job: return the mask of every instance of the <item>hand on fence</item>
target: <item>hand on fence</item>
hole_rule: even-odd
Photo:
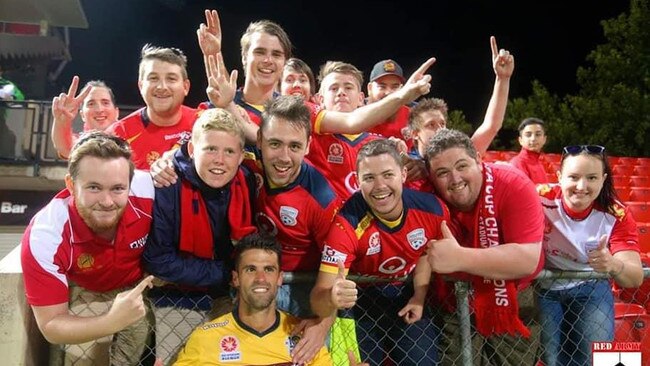
[[[52,113],[54,118],[61,121],[67,121],[71,122],[76,117],[83,102],[83,101],[93,88],[89,86],[84,87],[80,94],[76,96],[79,83],[79,77],[74,75],[67,94],[62,92],[59,96],[53,98],[52,105]]]
[[[146,288],[152,287],[153,275],[149,275],[136,286],[132,289],[118,293],[107,315],[118,331],[123,329],[134,323],[146,315],[146,309],[142,293]]]
[[[423,303],[417,300],[412,296],[408,303],[398,312],[398,316],[402,317],[406,324],[412,324],[421,319],[423,312]]]
[[[427,246],[427,259],[433,272],[446,274],[463,270],[459,264],[462,258],[462,248],[452,234],[445,221],[444,220],[441,224],[442,239],[434,240],[430,240]]]
[[[331,300],[337,309],[350,308],[356,304],[358,292],[356,288],[356,283],[345,278],[345,267],[342,260],[338,260],[338,273],[332,288],[331,295]]]
[[[306,364],[311,361],[325,344],[325,340],[332,322],[319,318],[314,318],[312,319],[303,319],[293,330],[291,335],[300,335],[301,339],[300,340],[294,349],[292,355],[292,362],[295,364]]]

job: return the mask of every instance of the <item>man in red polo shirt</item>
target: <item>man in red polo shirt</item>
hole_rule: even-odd
[[[22,238],[21,258],[27,301],[31,306],[39,328],[46,339],[52,344],[64,344],[65,363],[78,365],[105,364],[112,364],[136,364],[145,347],[149,331],[149,323],[145,315],[148,311],[141,294],[153,279],[151,275],[141,282],[143,275],[140,259],[150,228],[154,188],[148,173],[134,172],[130,149],[125,141],[103,132],[93,132],[77,142],[70,154],[66,188],[54,197],[51,202],[33,217]]]

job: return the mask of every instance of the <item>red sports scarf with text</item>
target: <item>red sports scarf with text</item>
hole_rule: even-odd
[[[475,276],[471,276],[471,280],[474,291],[472,305],[474,309],[477,331],[484,336],[499,334],[509,334],[515,337],[517,332],[526,338],[530,336],[530,331],[519,318],[516,285],[514,280],[497,280]],[[472,239],[473,248],[488,248],[496,246],[500,243],[498,223],[496,219],[494,195],[494,176],[490,166],[483,163],[483,177],[484,187],[478,199],[476,214],[477,229]]]

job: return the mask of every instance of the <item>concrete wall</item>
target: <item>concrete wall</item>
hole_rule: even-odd
[[[42,336],[37,326],[30,307],[26,303],[20,261],[20,246],[18,246],[0,261],[0,365],[18,365],[39,366],[48,364],[49,350],[49,344]]]

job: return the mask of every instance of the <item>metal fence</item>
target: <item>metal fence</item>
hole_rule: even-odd
[[[329,339],[335,365],[347,365],[347,351],[358,347],[362,359],[374,365],[538,365],[545,351],[560,364],[567,364],[569,358],[578,364],[591,365],[590,340],[642,342],[642,348],[650,346],[650,318],[645,307],[650,307],[650,268],[644,270],[645,283],[640,289],[613,290],[608,275],[589,272],[561,272],[544,270],[527,290],[519,291],[519,315],[531,331],[530,338],[509,335],[486,337],[480,336],[474,326],[473,293],[471,284],[467,282],[453,282],[456,310],[451,312],[431,299],[426,303],[423,319],[409,326],[396,314],[411,295],[408,282],[382,282],[364,277],[348,276],[359,285],[360,295],[357,306],[349,311],[341,312]],[[232,302],[221,300],[212,307],[211,297],[196,293],[163,293],[159,287],[156,299],[165,294],[166,300],[151,304],[157,316],[148,318],[150,334],[142,335],[145,349],[133,363],[141,365],[153,365],[156,357],[165,359],[164,364],[172,364],[190,332],[204,321],[225,313],[232,307]],[[85,346],[63,346],[55,346],[51,364],[56,364],[79,365],[107,364],[107,356],[111,339],[106,339],[102,349],[103,355]],[[548,292],[541,286],[568,280],[580,280],[590,284],[604,284],[605,287],[589,286],[592,292],[583,290],[580,296],[563,292],[556,298],[564,311],[563,319],[557,327],[551,326],[559,320],[552,315]],[[294,284],[313,280],[315,275],[285,273],[285,283]],[[92,296],[87,303],[94,308],[94,313],[102,313],[107,307],[97,306]],[[563,351],[551,339],[565,340]],[[340,324],[340,319],[348,319],[354,323]],[[646,355],[645,365],[650,364],[650,355]],[[598,315],[595,309],[601,309],[604,314]],[[587,342],[587,348],[581,347],[581,343]],[[219,349],[215,345],[215,358]],[[64,358],[62,351],[69,352]]]

